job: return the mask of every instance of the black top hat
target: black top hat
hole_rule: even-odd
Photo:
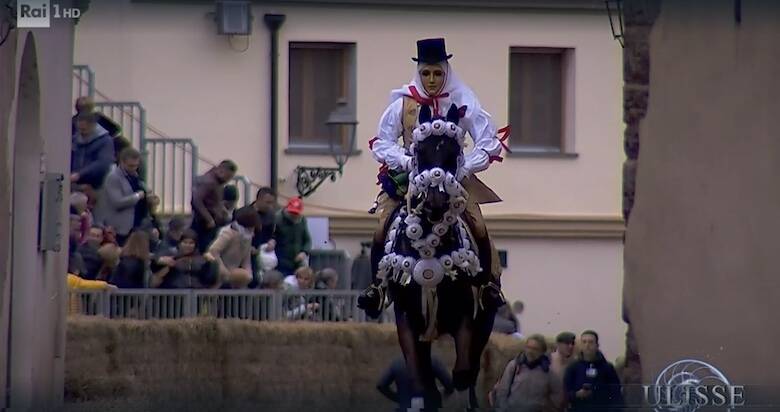
[[[442,38],[435,38],[431,39],[425,39],[417,41],[417,50],[418,58],[412,58],[413,61],[422,63],[433,64],[445,61],[452,57],[452,54],[447,54],[445,46],[445,40]]]

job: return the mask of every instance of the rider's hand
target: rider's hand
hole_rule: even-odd
[[[410,172],[412,169],[413,162],[412,161],[412,157],[407,155],[405,155],[402,162],[401,167],[400,169],[406,172]]]
[[[469,170],[464,166],[458,168],[456,175],[456,179],[459,183],[460,182],[471,174]]]

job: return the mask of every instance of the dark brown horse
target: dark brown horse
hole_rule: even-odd
[[[410,372],[416,404],[424,401],[424,410],[437,410],[441,405],[441,397],[436,387],[431,366],[431,342],[441,335],[448,334],[454,338],[457,359],[452,371],[454,387],[460,391],[469,390],[469,409],[474,411],[478,407],[475,391],[481,355],[491,333],[495,309],[479,304],[479,291],[484,282],[481,269],[477,243],[462,218],[468,195],[458,181],[458,169],[463,159],[464,130],[458,126],[459,116],[457,107],[452,105],[445,119],[432,119],[429,106],[420,107],[419,127],[414,131],[414,142],[412,146],[413,169],[410,174],[409,197],[392,214],[386,223],[384,251],[381,245],[372,251],[372,268],[378,280],[387,287],[388,300],[394,302],[398,339]]]

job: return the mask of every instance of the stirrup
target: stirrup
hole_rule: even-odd
[[[489,281],[488,283],[481,286],[478,293],[478,297],[480,308],[481,310],[485,311],[485,304],[484,300],[486,296],[485,294],[486,290],[491,289],[495,290],[498,294],[500,304],[496,305],[495,308],[496,309],[502,306],[507,302],[505,297],[502,291],[498,285],[492,281]]]
[[[375,317],[379,316],[384,308],[385,296],[385,291],[383,287],[372,284],[366,289],[362,292],[358,298],[358,307],[364,310],[368,315],[377,314],[377,316],[371,316]],[[370,292],[375,290],[378,297],[378,302],[376,307],[371,307],[367,304],[374,300],[373,296]],[[370,302],[366,302],[367,299]]]

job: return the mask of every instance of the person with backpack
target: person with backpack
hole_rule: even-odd
[[[559,379],[550,372],[550,361],[546,354],[547,350],[547,344],[543,335],[535,334],[528,337],[525,343],[524,351],[508,363],[503,374],[492,393],[493,406],[500,412],[506,411],[521,412],[539,412],[553,410],[563,410],[560,402],[562,389]]]

